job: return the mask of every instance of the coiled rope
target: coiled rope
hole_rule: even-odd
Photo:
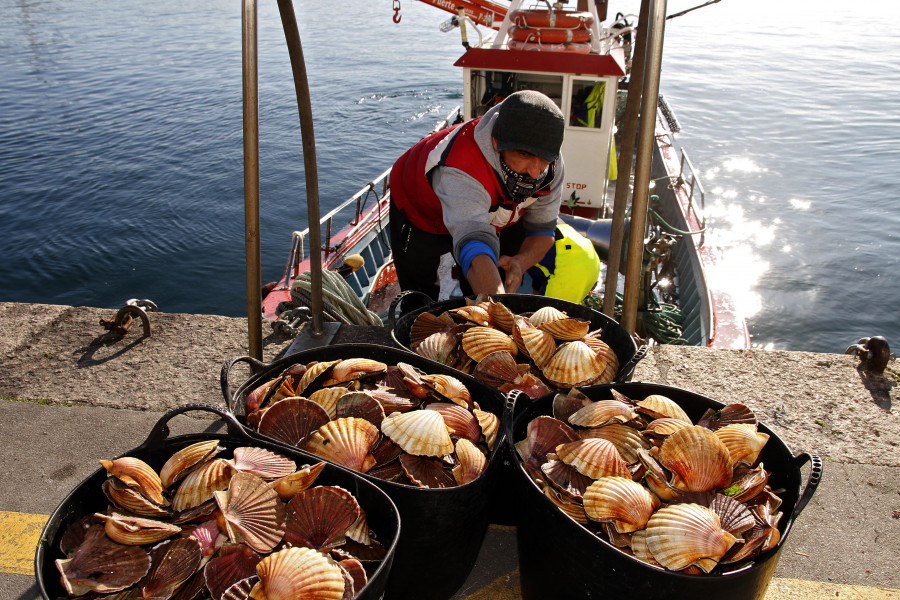
[[[332,320],[347,324],[367,326],[383,326],[383,321],[375,312],[369,311],[343,277],[334,271],[322,270],[323,313]],[[312,285],[310,272],[306,271],[298,276],[292,284],[291,290],[292,301],[309,306],[310,302]]]
[[[650,304],[638,311],[641,316],[642,326],[646,334],[661,344],[684,345],[689,345],[688,341],[682,337],[684,317],[683,313],[675,304],[659,302],[653,293]],[[603,303],[601,294],[592,292],[581,304],[601,312]],[[623,301],[622,293],[617,293],[614,317],[617,321],[621,321]]]

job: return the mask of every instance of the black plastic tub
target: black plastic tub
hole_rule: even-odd
[[[250,436],[232,415],[218,407],[202,404],[191,404],[176,408],[163,415],[140,446],[122,455],[139,458],[158,471],[173,453],[193,443],[215,439],[219,440],[219,445],[229,450],[244,446],[254,446],[281,453],[301,464],[312,462],[307,455],[289,451],[276,445]],[[70,524],[89,513],[105,511],[109,502],[100,487],[107,476],[105,468],[100,468],[71,491],[52,514],[45,526],[36,550],[35,569],[37,584],[45,600],[55,600],[68,597],[54,560],[64,557],[59,548],[62,535]],[[337,485],[352,493],[365,513],[369,526],[378,536],[386,551],[386,557],[370,576],[366,585],[354,595],[355,599],[376,600],[383,598],[386,585],[400,534],[400,520],[397,508],[386,494],[357,474],[333,465],[326,465],[316,480],[316,485]],[[226,422],[226,433],[201,433],[169,437],[168,422],[174,417],[187,411],[202,411],[214,413]]]
[[[783,516],[779,524],[781,536],[777,546],[739,570],[705,575],[689,575],[649,565],[619,550],[561,512],[541,491],[524,469],[512,444],[526,437],[528,423],[539,415],[552,415],[552,394],[532,401],[520,395],[510,400],[515,406],[506,422],[507,440],[513,459],[512,475],[519,500],[517,537],[520,566],[522,596],[525,600],[552,598],[568,599],[596,597],[608,600],[671,600],[675,598],[745,600],[761,600],[764,596],[793,523],[811,498],[818,485],[822,471],[822,463],[818,456],[803,453],[795,456],[779,437],[761,423],[758,430],[771,435],[759,458],[771,475],[769,482],[773,490],[781,489]],[[610,389],[615,389],[632,399],[642,399],[651,394],[665,395],[679,404],[695,423],[708,408],[718,409],[725,405],[709,398],[682,389],[654,384],[627,383],[594,386],[581,389],[593,400],[611,399]],[[801,467],[809,461],[813,464],[801,494]]]
[[[545,306],[552,306],[567,313],[571,317],[589,321],[591,331],[601,330],[600,338],[615,352],[619,362],[619,368],[614,382],[630,381],[637,363],[645,356],[647,349],[644,345],[640,349],[626,329],[607,315],[582,305],[555,298],[528,294],[498,294],[490,297],[504,305],[516,314],[529,313]],[[427,295],[420,292],[405,292],[396,298],[390,308],[389,315],[394,341],[405,349],[410,350],[410,332],[415,318],[426,311],[438,315],[448,310],[464,306],[467,299],[462,297],[432,303]],[[402,311],[403,306],[413,304],[419,307],[395,316],[398,308]]]
[[[489,523],[490,511],[497,489],[497,480],[505,452],[502,426],[485,472],[477,479],[463,486],[441,489],[423,489],[382,480],[366,474],[360,475],[382,490],[393,500],[400,514],[402,529],[387,586],[387,597],[443,600],[451,597],[465,581],[474,566]],[[238,419],[245,423],[245,405],[248,394],[255,388],[278,375],[291,365],[358,357],[376,360],[392,365],[404,362],[430,373],[455,376],[464,383],[481,409],[493,413],[502,420],[506,398],[498,391],[464,374],[406,351],[377,345],[356,345],[344,344],[303,351],[266,364],[247,357],[239,357],[225,363],[222,370],[222,390],[229,408]],[[228,380],[231,369],[238,362],[247,362],[255,373],[232,392]],[[283,442],[269,440],[283,447]]]

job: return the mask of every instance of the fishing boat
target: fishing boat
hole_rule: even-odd
[[[570,8],[563,3],[484,0],[419,0],[454,15],[441,29],[458,28],[464,52],[454,64],[462,70],[463,105],[450,113],[434,130],[479,117],[509,93],[524,89],[538,90],[555,100],[567,122],[562,152],[567,171],[561,218],[590,240],[608,269],[587,301],[601,309],[601,297],[619,296],[622,324],[645,340],[722,348],[749,348],[750,340],[744,319],[738,313],[728,291],[714,285],[708,276],[718,260],[716,250],[705,241],[704,190],[686,152],[675,144],[678,121],[658,90],[665,0],[644,0],[640,16],[619,14],[610,19],[606,0]],[[339,274],[368,312],[383,315],[400,291],[391,259],[389,233],[390,167],[319,219],[321,269]],[[311,258],[308,251],[310,228],[294,231],[281,280],[267,285],[262,300],[262,316],[277,325],[296,318],[298,306],[305,304],[304,281],[308,285]],[[343,321],[346,317],[326,312],[326,318]],[[640,120],[638,114],[653,114],[654,119]],[[612,302],[602,309],[613,317]]]

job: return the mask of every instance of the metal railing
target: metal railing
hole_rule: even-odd
[[[684,148],[680,148],[681,155],[680,168],[676,184],[687,188],[686,193],[688,197],[687,218],[693,216],[700,225],[701,233],[698,245],[703,246],[705,239],[706,220],[705,215],[705,192],[694,167],[692,162]],[[698,212],[695,202],[695,193],[698,194],[700,207]],[[688,178],[686,178],[686,165]]]

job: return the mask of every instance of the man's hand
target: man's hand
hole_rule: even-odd
[[[526,237],[517,254],[513,256],[502,255],[498,260],[498,266],[506,271],[505,283],[507,292],[515,293],[521,285],[524,274],[526,270],[540,261],[555,242],[555,237],[547,235],[537,235]]]
[[[521,285],[524,274],[528,267],[524,266],[518,256],[513,256],[501,255],[498,261],[498,266],[505,271],[505,289],[512,293],[516,293]]]

